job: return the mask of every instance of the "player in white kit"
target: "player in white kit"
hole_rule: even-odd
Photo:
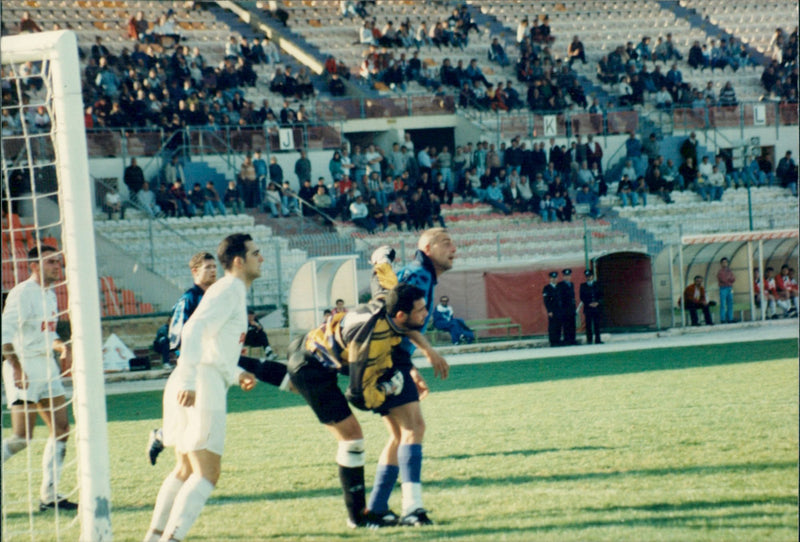
[[[165,445],[176,447],[177,466],[165,479],[158,494],[150,527],[145,537],[145,542],[183,540],[202,509],[219,478],[225,435],[227,387],[237,383],[247,392],[255,386],[255,376],[237,366],[247,328],[246,292],[254,279],[260,276],[263,259],[259,249],[248,234],[234,234],[225,238],[219,245],[217,256],[225,272],[224,277],[209,287],[194,313],[183,328],[181,341],[182,347],[177,367],[169,377],[164,393],[164,413],[163,428]]]
[[[71,366],[71,348],[57,336],[56,327],[58,319],[57,298],[51,286],[61,279],[63,260],[57,249],[50,246],[32,248],[28,254],[31,276],[14,287],[8,294],[2,316],[2,331],[3,377],[7,400],[11,407],[11,436],[3,440],[3,463],[15,454],[23,450],[31,439],[38,412],[49,428],[50,434],[43,456],[43,480],[40,493],[40,510],[57,507],[61,510],[74,510],[78,505],[57,494],[70,426],[68,421],[65,393],[60,374]],[[53,351],[60,352],[61,369],[55,361]]]

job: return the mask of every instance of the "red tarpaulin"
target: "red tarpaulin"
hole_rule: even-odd
[[[554,270],[559,272],[559,281],[561,270],[567,267],[571,268],[576,297],[576,307],[579,302],[578,297],[579,286],[584,280],[584,265],[568,265],[560,264],[555,268],[539,268],[522,271],[498,272],[485,272],[484,278],[487,312],[487,318],[511,317],[514,322],[521,324],[523,335],[542,335],[547,333],[548,321],[544,306],[542,292],[544,287],[549,281],[549,273]]]

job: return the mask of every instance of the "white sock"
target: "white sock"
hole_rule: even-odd
[[[421,483],[417,482],[403,482],[401,486],[402,496],[402,510],[403,516],[413,512],[418,509],[423,507]]]
[[[42,459],[43,479],[41,489],[41,501],[47,503],[54,502],[57,498],[57,488],[60,478],[66,451],[66,441],[56,440],[52,435],[47,441]]]
[[[4,463],[11,457],[24,449],[27,445],[26,439],[12,434],[10,437],[2,441],[2,461]]]
[[[774,315],[776,312],[775,300],[770,300],[768,303],[767,311],[767,315],[770,316]]]
[[[172,539],[183,540],[191,527],[198,517],[208,497],[215,487],[211,482],[197,474],[192,474],[185,482],[175,498],[170,516],[161,538],[161,542],[168,542]]]
[[[796,309],[800,309],[800,297],[795,297],[793,298],[794,302],[794,308]]]
[[[790,310],[791,306],[790,302],[787,300],[778,300],[777,303],[784,311],[784,312],[788,312]]]
[[[163,532],[168,521],[173,504],[177,495],[184,483],[184,481],[176,477],[174,473],[170,473],[163,482],[158,494],[155,504],[148,534],[154,531]],[[158,535],[154,540],[158,541]]]

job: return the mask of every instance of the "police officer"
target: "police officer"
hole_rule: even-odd
[[[574,345],[578,344],[576,340],[576,329],[575,324],[576,310],[575,293],[574,286],[571,281],[571,269],[564,269],[562,272],[562,280],[556,284],[556,291],[559,308],[559,314],[564,337],[562,345]]]
[[[588,269],[585,272],[586,282],[580,285],[579,296],[582,303],[585,317],[587,341],[587,344],[592,344],[593,340],[595,344],[602,344],[600,332],[600,325],[602,294],[598,284],[594,279],[594,275],[592,270]]]
[[[558,273],[554,271],[549,274],[550,278],[550,282],[544,287],[543,292],[544,302],[548,318],[548,331],[550,346],[553,347],[561,345],[561,329],[562,331],[559,305],[557,295],[557,285],[556,280]]]

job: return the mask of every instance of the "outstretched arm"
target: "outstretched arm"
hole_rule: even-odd
[[[413,344],[422,351],[433,368],[435,376],[445,379],[449,376],[449,365],[446,361],[433,347],[424,335],[417,330],[408,331],[407,335]]]

